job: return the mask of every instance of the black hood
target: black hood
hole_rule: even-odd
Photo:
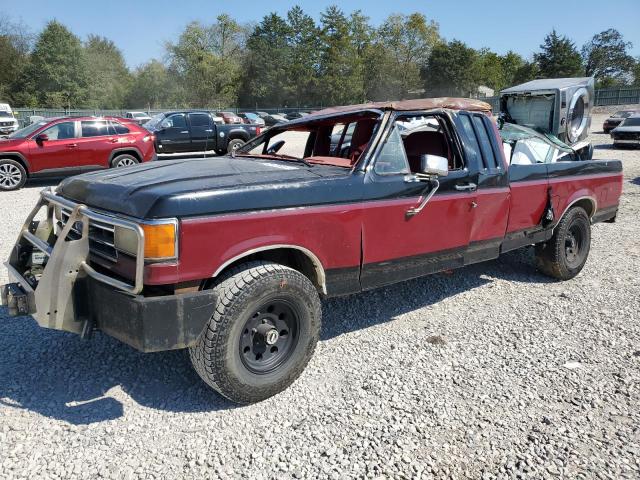
[[[298,162],[246,158],[217,157],[211,158],[156,161],[131,167],[89,173],[65,179],[56,190],[65,198],[90,206],[139,218],[160,218],[218,214],[222,213],[352,201],[358,195],[352,188],[328,188],[327,183],[347,185],[353,181],[351,171],[340,167],[320,166],[309,167]],[[341,198],[346,195],[354,198]]]

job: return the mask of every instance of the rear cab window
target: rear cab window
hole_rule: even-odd
[[[461,113],[459,117],[462,124],[465,135],[476,155],[478,159],[478,164],[481,170],[490,171],[500,171],[502,166],[500,154],[495,145],[493,139],[493,129],[490,123],[491,121],[485,114],[477,114]]]

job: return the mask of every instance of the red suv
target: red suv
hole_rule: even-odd
[[[28,178],[49,176],[54,177],[65,176],[102,168],[124,167],[151,160],[155,158],[154,135],[131,120],[111,117],[66,117],[40,121],[17,131],[5,138],[0,138],[0,190],[15,190],[21,188]]]

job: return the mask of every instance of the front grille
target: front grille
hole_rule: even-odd
[[[0,126],[13,126],[13,122],[0,122]]]
[[[118,253],[114,245],[114,226],[94,220],[89,220],[89,247],[90,253],[98,255],[110,261],[117,262],[118,258]],[[76,222],[70,230],[68,237],[72,239],[77,239],[81,237],[82,227],[81,222]],[[63,229],[71,214],[71,210],[61,209],[61,221],[58,222],[59,227]]]

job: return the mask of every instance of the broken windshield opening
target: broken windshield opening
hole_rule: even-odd
[[[379,112],[360,112],[356,114],[343,115],[326,118],[313,118],[303,122],[294,122],[290,125],[279,126],[270,130],[238,150],[236,155],[246,157],[272,158],[279,160],[298,160],[309,164],[328,165],[353,169],[368,148],[378,124]]]

